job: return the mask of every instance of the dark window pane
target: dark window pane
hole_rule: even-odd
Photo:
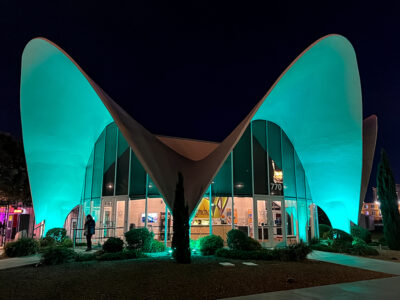
[[[105,142],[105,138],[106,130],[104,130],[97,141],[95,145],[94,158],[94,163],[92,193],[92,198],[101,198],[102,188],[103,170],[104,164]]]
[[[232,195],[232,180],[231,159],[231,154],[230,154],[218,172],[213,181],[212,186],[212,195],[215,196],[224,196],[231,197]]]
[[[132,199],[142,199],[146,197],[146,173],[144,169],[136,156],[132,150],[131,151],[131,165],[130,170],[131,174],[130,175],[130,186],[129,197]]]
[[[283,176],[282,169],[281,146],[281,131],[279,127],[275,124],[267,121],[267,140],[269,159],[269,173],[270,195],[283,195]]]
[[[106,144],[105,151],[104,166],[103,189],[103,196],[114,196],[114,189],[115,167],[116,152],[117,132],[117,127],[115,123],[111,123],[113,124],[108,125],[106,131]]]
[[[267,160],[266,129],[266,122],[262,120],[252,122],[253,144],[253,157],[254,179],[254,193],[266,195],[268,192],[267,167]]]
[[[251,158],[251,131],[249,126],[245,131],[243,135],[236,146],[233,151],[233,160],[234,168],[233,166],[234,176],[234,194],[244,196],[252,196],[252,181]]]
[[[294,154],[294,150],[292,145],[290,141],[284,132],[282,132],[282,144],[283,166],[283,175],[284,191],[284,195],[290,197],[296,197],[296,186],[295,169]]]
[[[297,197],[300,198],[306,198],[305,176],[304,170],[302,165],[298,157],[296,151],[295,154],[295,164],[296,170],[295,168],[296,179],[296,183]],[[286,175],[285,178],[286,180]]]
[[[129,151],[130,149],[127,142],[120,131],[118,129],[118,149],[117,170],[116,191],[116,195],[128,195],[128,187],[129,165]]]

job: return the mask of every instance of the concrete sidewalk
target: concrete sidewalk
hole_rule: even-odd
[[[380,272],[397,275],[400,275],[400,263],[368,258],[336,253],[327,252],[319,251],[314,251],[307,256],[308,260],[309,259],[317,260],[325,262],[333,263],[351,267]]]
[[[298,300],[315,299],[360,299],[364,300],[368,299],[372,299],[376,300],[381,299],[400,299],[400,277],[392,277],[390,278],[378,279],[348,283],[320,286],[308,288],[281,291],[245,296],[223,299],[226,300],[255,300],[278,299],[294,299]]]
[[[18,257],[10,258],[0,259],[0,270],[8,269],[13,268],[24,266],[31,265],[39,263],[41,256],[38,254],[29,256],[22,257]]]
[[[329,285],[298,289],[273,292],[225,299],[226,300],[253,300],[276,299],[294,299],[298,300],[313,299],[364,299],[400,299],[400,276],[394,277],[346,283]],[[307,256],[310,259],[333,263],[356,268],[380,272],[397,275],[400,275],[400,263],[367,258],[336,253],[318,251],[314,251]]]

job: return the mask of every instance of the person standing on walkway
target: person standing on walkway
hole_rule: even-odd
[[[92,250],[92,244],[91,239],[93,234],[94,236],[95,232],[95,222],[92,216],[91,215],[87,215],[85,224],[84,225],[84,234],[86,237],[87,243],[87,247],[86,251],[88,251]]]

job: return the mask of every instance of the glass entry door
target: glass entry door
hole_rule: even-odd
[[[258,235],[258,239],[264,246],[269,247],[274,247],[280,243],[285,242],[285,232],[283,216],[284,216],[283,197],[275,196],[259,196],[255,195],[256,204],[257,208],[257,221],[258,227],[258,231],[255,233]]]

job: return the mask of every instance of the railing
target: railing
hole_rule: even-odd
[[[124,235],[125,231],[125,227],[101,227],[99,228],[95,228],[95,233],[92,237],[92,244],[95,245],[103,244],[108,238],[113,237],[118,237],[122,239],[125,239]],[[72,238],[73,242],[73,246],[76,247],[77,244],[84,243],[86,244],[86,237],[84,234],[84,228],[73,228],[73,234]],[[150,232],[154,233],[154,239],[164,242],[165,237],[164,232],[154,232],[150,228]],[[172,241],[172,232],[167,234],[167,241]],[[145,227],[135,227],[136,229]]]
[[[97,244],[103,244],[108,238],[113,237],[119,237],[123,238],[124,228],[125,227],[101,227],[99,228],[95,228],[95,233],[92,237],[92,244],[96,245]],[[84,234],[85,229],[81,228],[74,228],[73,231],[73,235],[72,239],[74,248],[77,244],[83,243],[87,244],[86,243],[86,237]],[[121,231],[121,234],[117,234],[115,233],[120,233]]]

